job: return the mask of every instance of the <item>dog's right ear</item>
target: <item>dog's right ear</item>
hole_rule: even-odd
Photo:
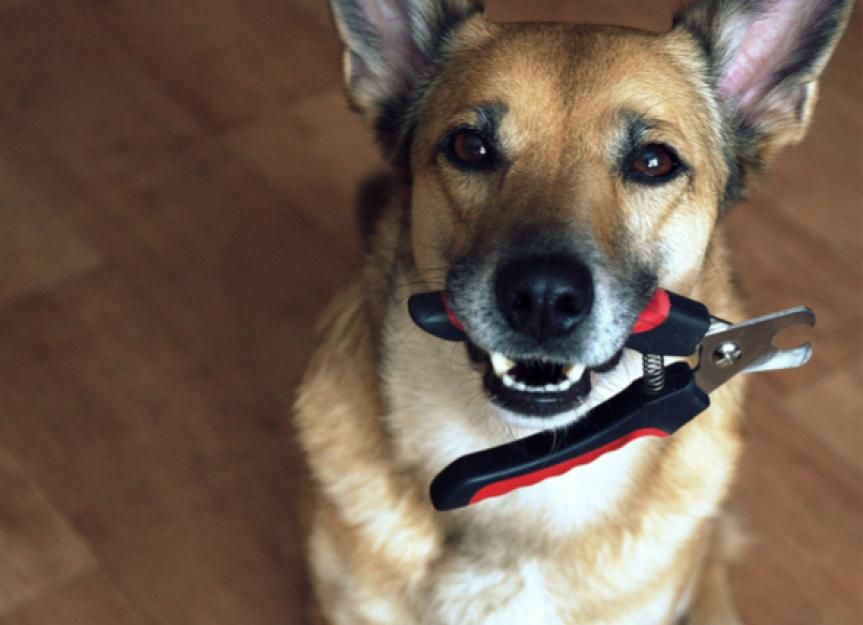
[[[819,78],[847,24],[853,0],[693,0],[689,6],[676,16],[676,26],[688,32],[701,44],[709,60],[717,92],[736,131],[736,154],[739,187],[743,188],[750,173],[758,173],[782,147],[796,143],[803,137],[811,119]]]
[[[449,36],[460,23],[483,10],[482,0],[330,0],[335,23],[344,46],[344,75],[351,104],[375,124],[381,142],[389,158],[397,158],[405,146],[410,121],[413,93],[438,61]]]

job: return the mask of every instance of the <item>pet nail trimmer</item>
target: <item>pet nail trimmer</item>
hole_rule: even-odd
[[[436,476],[430,487],[431,500],[436,509],[444,511],[462,507],[558,476],[578,466],[586,464],[639,438],[669,436],[710,406],[709,393],[737,374],[800,367],[811,358],[812,349],[809,343],[793,349],[779,350],[773,344],[774,337],[783,330],[800,325],[815,326],[815,314],[806,307],[795,308],[736,324],[730,324],[712,316],[703,304],[659,288],[634,325],[627,347],[645,354],[645,376],[565,429],[541,432],[523,439],[458,458]],[[417,325],[438,338],[453,341],[467,341],[465,329],[450,307],[445,293],[417,294],[409,299],[409,312]],[[682,361],[665,367],[661,356],[689,356],[698,354],[700,362],[694,369]]]

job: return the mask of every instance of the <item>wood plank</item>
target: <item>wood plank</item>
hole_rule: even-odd
[[[0,221],[3,225],[0,232],[0,303],[42,289],[95,268],[101,261],[100,257],[67,221],[63,215],[51,209],[51,201],[30,184],[26,175],[20,170],[17,158],[0,147]]]
[[[280,419],[284,406],[288,371],[294,378],[313,346],[307,339],[321,309],[336,288],[351,278],[350,253],[321,234],[302,206],[278,195],[218,143],[211,143],[182,158],[167,160],[157,172],[151,172],[142,180],[97,191],[106,205],[123,206],[123,218],[88,227],[88,234],[102,252],[110,256],[120,272],[173,337],[217,374],[255,410],[266,411],[274,421]],[[352,228],[346,228],[340,241],[357,237]]]
[[[228,0],[193,0],[179,3],[166,0],[144,3],[128,0],[107,3],[90,0],[87,4],[105,20],[111,32],[121,35],[124,46],[203,121],[211,128],[223,128],[250,120],[280,108],[285,104],[339,82],[341,51],[330,21],[326,2],[283,2]]]
[[[304,198],[283,198],[217,140],[160,159],[111,184],[95,184],[69,172],[61,158],[52,158],[46,144],[37,138],[27,141],[27,131],[9,125],[0,153],[14,154],[25,183],[39,190],[49,203],[64,208],[64,216],[96,252],[122,271],[173,335],[224,375],[253,405],[266,405],[272,419],[278,419],[284,408],[285,381],[283,372],[298,370],[313,345],[307,340],[317,315],[336,287],[349,279],[356,256],[356,228],[343,228],[336,239],[321,230],[305,209]]]
[[[254,123],[239,127],[225,135],[226,142],[248,165],[266,179],[268,183],[307,215],[346,252],[359,256],[359,236],[345,236],[346,225],[356,223],[356,200],[357,188],[364,178],[384,167],[371,132],[357,114],[349,110],[343,91],[339,88],[308,98],[272,116],[262,117]]]
[[[140,62],[122,49],[120,34],[107,27],[100,13],[88,10],[85,3],[39,1],[3,8],[0,14],[0,55],[5,96],[0,103],[0,118],[6,128],[25,130],[30,140],[41,141],[64,160],[69,169],[82,179],[98,184],[126,178],[141,168],[157,162],[166,154],[180,151],[201,137],[202,126],[189,110],[143,69]]]
[[[798,387],[782,398],[783,418],[791,418],[799,428],[802,436],[819,440],[828,453],[842,459],[848,466],[856,469],[859,479],[863,479],[863,455],[859,449],[863,439],[863,423],[861,419],[859,397],[854,393],[849,393],[847,389],[859,389],[861,385],[861,366],[863,359],[859,354],[849,362],[835,362],[828,373],[813,381],[803,381]]]
[[[88,545],[55,507],[53,503],[28,476],[27,471],[6,449],[0,447],[0,508],[0,617],[22,603],[38,599],[46,592],[94,567],[95,561]],[[20,457],[29,457],[26,452]]]
[[[88,574],[42,596],[40,600],[24,606],[5,618],[0,618],[0,625],[146,625],[147,621],[126,599],[111,580],[110,575],[104,572]]]
[[[742,511],[744,524],[754,540],[734,574],[735,592],[747,622],[782,625],[856,625],[863,611],[863,570],[860,566],[863,556],[863,492],[859,474],[830,448],[784,415],[781,395],[757,383],[747,403],[750,443],[741,469],[736,499]]]
[[[122,275],[104,269],[46,297],[20,301],[0,312],[0,371],[7,387],[0,423],[0,436],[16,454],[27,454],[29,471],[95,549],[126,596],[160,623],[284,623],[284,615],[300,612],[308,592],[298,567],[300,543],[294,519],[299,458],[271,414],[247,412],[225,391],[226,385],[178,346],[137,297],[134,289]],[[284,371],[287,386],[296,371]],[[45,581],[53,576],[40,570]]]
[[[801,224],[787,219],[767,203],[737,206],[729,221],[737,273],[751,311],[756,315],[804,304],[812,308],[818,316],[817,326],[813,332],[794,332],[793,337],[813,340],[816,355],[806,369],[765,376],[772,384],[789,391],[822,375],[830,375],[834,362],[849,362],[861,349],[860,323],[863,319],[863,312],[859,305],[859,294],[863,285],[863,274],[853,265],[849,265]]]

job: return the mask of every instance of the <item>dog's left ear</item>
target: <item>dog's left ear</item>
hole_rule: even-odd
[[[379,139],[388,157],[397,158],[399,149],[403,147],[405,130],[401,128],[410,114],[411,97],[439,60],[449,36],[460,23],[483,10],[482,0],[330,0],[335,23],[344,46],[344,75],[349,97],[354,108],[363,113],[376,127]]]
[[[676,16],[675,25],[693,35],[706,51],[713,70],[717,90],[738,133],[743,167],[764,165],[781,147],[798,142],[804,135],[810,121],[817,94],[817,82],[850,16],[852,0],[699,0]]]

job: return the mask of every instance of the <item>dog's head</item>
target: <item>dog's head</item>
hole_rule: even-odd
[[[681,12],[669,33],[655,34],[618,28],[553,24],[493,24],[485,19],[478,0],[332,0],[336,22],[345,45],[345,71],[351,101],[374,125],[387,156],[409,177],[412,249],[416,272],[431,287],[446,288],[452,308],[467,330],[473,360],[482,368],[487,394],[517,419],[573,415],[583,405],[596,376],[614,367],[635,318],[657,285],[688,293],[702,271],[717,218],[729,204],[737,200],[778,149],[801,138],[810,119],[818,78],[848,18],[849,0],[704,0]]]

